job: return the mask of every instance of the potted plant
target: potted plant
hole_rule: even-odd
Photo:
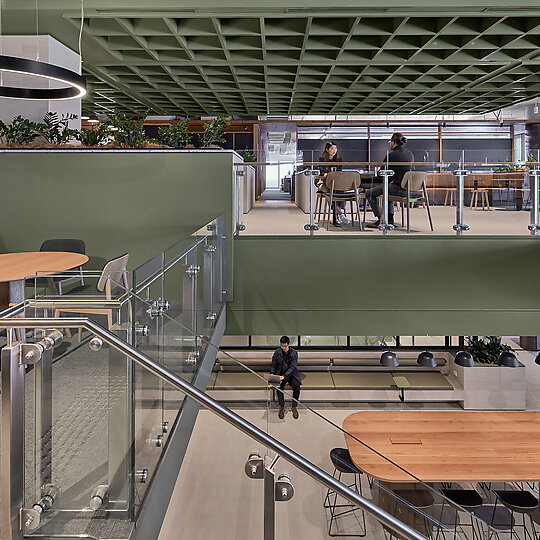
[[[242,153],[242,155],[244,162],[255,162],[256,160],[255,156],[251,150],[249,150],[247,145]]]
[[[90,126],[90,127],[81,129],[78,133],[77,137],[83,146],[90,146],[88,147],[98,146],[106,144],[109,140],[111,135],[109,127],[106,123],[98,123]]]
[[[160,126],[158,132],[162,143],[173,148],[185,148],[191,143],[192,135],[191,131],[189,129],[189,119],[187,118],[179,122],[169,126]]]
[[[203,125],[204,131],[201,137],[201,148],[222,148],[213,144],[226,142],[226,138],[224,137],[225,131],[230,124],[230,123],[223,114]]]
[[[69,122],[78,118],[78,116],[74,114],[63,114],[59,117],[57,112],[48,112],[43,119],[43,123],[38,124],[38,129],[39,133],[45,140],[48,144],[55,145],[67,144],[70,140],[77,137],[80,131],[69,128]]]
[[[463,409],[500,410],[524,410],[526,405],[525,366],[517,361],[517,367],[506,367],[499,365],[499,358],[502,353],[511,351],[511,347],[503,343],[500,336],[467,337],[465,350],[471,354],[475,364],[467,367],[456,362],[456,358],[452,357],[449,362],[450,375],[456,377],[463,389]]]
[[[39,125],[19,115],[9,124],[6,124],[0,120],[0,138],[4,140],[5,144],[10,147],[17,146],[26,146],[33,142],[39,135]]]
[[[472,356],[476,364],[489,365],[499,365],[499,357],[502,352],[511,350],[511,347],[502,343],[502,338],[499,336],[474,336],[466,338],[466,349]]]
[[[116,112],[111,114],[110,118],[113,124],[118,129],[113,134],[114,143],[121,148],[143,148],[145,144],[144,122],[149,111],[147,110],[141,117],[132,118],[124,113]]]

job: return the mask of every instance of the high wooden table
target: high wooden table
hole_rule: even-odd
[[[424,482],[453,482],[540,481],[540,412],[476,411],[367,411],[350,414],[343,423],[343,429],[419,479]],[[416,480],[351,437],[346,435],[347,446],[354,464],[367,474],[384,482],[395,483],[410,483]]]
[[[81,266],[88,261],[88,257],[82,254],[69,252],[47,252],[28,252],[0,254],[0,305],[16,304],[25,301],[25,279],[37,276],[46,277],[46,274],[53,274]]]

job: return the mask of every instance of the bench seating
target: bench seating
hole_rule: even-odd
[[[299,356],[299,368],[302,378],[302,401],[316,401],[346,402],[363,401],[420,401],[443,402],[463,400],[463,390],[454,376],[448,373],[447,361],[449,353],[438,353],[436,357],[438,366],[434,368],[419,367],[416,362],[417,352],[399,352],[400,367],[390,369],[379,365],[380,351],[366,352],[354,352],[332,353],[302,351]],[[263,376],[269,369],[272,351],[254,351],[232,351],[226,354],[221,351],[217,355],[213,377],[209,380],[208,393],[220,401],[266,401],[272,397],[266,381]],[[240,365],[237,360],[255,372],[250,372]]]

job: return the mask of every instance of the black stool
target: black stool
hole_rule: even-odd
[[[441,509],[441,517],[445,504],[449,500],[470,513],[473,540],[477,536],[473,513],[483,505],[483,500],[480,494],[475,489],[442,489],[441,492],[444,497]],[[454,535],[457,536],[457,527],[460,522],[458,512],[458,508],[455,508]]]
[[[531,492],[524,490],[493,490],[496,497],[492,519],[492,525],[498,501],[499,501],[511,512],[510,529],[510,535],[513,536],[515,524],[514,513],[518,513],[523,515],[523,528],[525,537],[528,536],[534,540],[537,538],[534,522],[531,515],[533,511],[539,508],[539,501]],[[527,528],[526,519],[527,514],[531,524],[532,536]]]
[[[334,466],[333,478],[336,478],[336,472],[340,472],[336,480],[341,481],[342,474],[354,474],[354,482],[347,487],[352,488],[362,496],[361,478],[362,471],[356,467],[352,461],[348,450],[344,448],[335,448],[330,451],[330,458]],[[337,500],[338,494],[329,488],[323,504],[324,508],[329,508],[331,517],[328,532],[329,536],[336,537],[344,536],[349,537],[362,537],[366,535],[366,523],[364,511],[362,509],[362,518],[363,532],[360,534],[336,533],[332,531],[335,519],[346,514],[356,511],[357,507],[351,504],[337,504]],[[336,508],[349,508],[347,510],[336,513]],[[333,501],[330,500],[333,495]]]
[[[396,499],[396,503],[393,515],[402,521],[409,523],[409,520],[405,520],[400,514],[405,510],[408,513],[412,512],[415,518],[421,516],[426,530],[424,535],[431,538],[433,526],[432,527],[433,518],[422,511],[431,508],[435,502],[432,493],[427,489],[421,488],[419,489],[410,489],[394,490],[392,492]],[[398,538],[393,531],[387,530],[390,534],[389,539]],[[415,519],[412,527],[419,530]],[[424,531],[420,531],[423,535]]]

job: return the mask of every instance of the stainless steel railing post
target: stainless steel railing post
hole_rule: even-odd
[[[234,209],[235,211],[235,223],[234,234],[238,235],[242,231],[244,231],[246,227],[242,220],[241,203],[242,189],[241,191],[242,183],[242,179],[246,178],[246,173],[245,169],[241,169],[238,167],[236,171],[235,178],[235,187],[234,191],[236,200]]]
[[[313,181],[314,176],[315,178],[316,171],[312,168],[309,170],[305,171],[304,175],[308,178],[310,185],[310,222],[304,226],[304,230],[309,231],[311,236],[313,236],[315,230],[319,230],[319,225],[314,223],[314,215],[315,193],[315,189],[316,187]]]
[[[23,535],[19,521],[19,512],[23,505],[24,481],[24,426],[22,420],[24,416],[24,383],[25,367],[21,360],[21,342],[16,342],[11,345],[6,345],[1,352],[1,389],[2,411],[1,422],[0,475],[1,496],[0,501],[0,526],[2,537],[8,540],[23,540]]]
[[[454,174],[457,180],[456,193],[456,222],[453,226],[453,228],[456,232],[457,236],[460,236],[464,233],[462,232],[470,230],[469,225],[463,223],[464,197],[464,181],[465,177],[470,173],[460,166],[458,170],[454,171]]]
[[[0,526],[3,538],[7,540],[23,540],[23,529],[33,530],[39,525],[42,513],[51,507],[59,490],[50,483],[51,476],[52,430],[52,349],[61,343],[63,336],[59,330],[53,330],[37,343],[29,344],[18,342],[9,343],[0,351],[0,384],[2,401],[0,463]],[[36,390],[35,401],[36,410],[34,422],[35,434],[35,452],[36,484],[34,492],[37,502],[30,508],[23,508],[24,501],[25,435],[24,415],[25,403],[25,365],[35,365]]]
[[[539,215],[539,206],[540,202],[539,187],[539,182],[540,170],[534,169],[529,172],[530,177],[532,178],[531,193],[531,222],[528,226],[528,231],[529,229],[531,235],[536,236],[540,230]]]
[[[394,176],[394,171],[390,169],[386,168],[379,171],[379,175],[383,177],[383,207],[381,223],[379,225],[379,229],[382,230],[384,235],[387,235],[389,230],[394,229],[394,225],[389,223],[389,214],[388,210],[389,200],[389,177]]]

